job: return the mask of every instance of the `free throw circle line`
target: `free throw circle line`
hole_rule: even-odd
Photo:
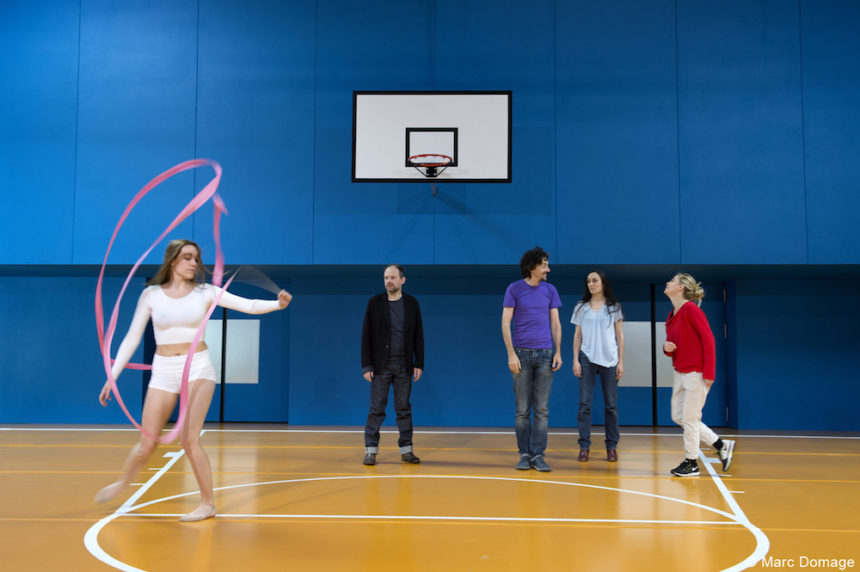
[[[758,555],[761,547],[760,530],[755,527],[744,517],[740,519],[735,515],[716,508],[676,498],[638,491],[578,483],[551,480],[504,477],[441,475],[352,475],[332,477],[313,477],[231,485],[214,489],[220,491],[277,484],[288,484],[308,482],[366,479],[460,479],[489,480],[571,486],[644,496],[695,507],[726,517],[729,521],[679,521],[679,523],[698,524],[705,522],[709,524],[740,524],[749,530],[757,539],[757,550],[743,562],[747,562]],[[118,511],[101,520],[86,533],[85,544],[88,550],[100,560],[116,568],[131,572],[136,572],[138,569],[117,560],[106,553],[98,544],[97,536],[99,531],[112,521],[122,516],[148,516],[140,513],[131,514],[133,511],[162,502],[198,494],[199,490],[170,496],[131,506],[124,506],[122,511]],[[498,522],[504,518],[480,517],[433,517],[433,520],[468,520],[479,521],[483,518]],[[581,520],[563,519],[562,522],[613,522],[609,519]],[[338,515],[343,519],[368,519],[374,518],[366,515]],[[415,518],[405,515],[391,515],[377,518],[398,519]],[[263,515],[244,515],[245,518],[278,518],[278,516],[267,517]],[[552,520],[542,519],[534,522],[553,522]],[[671,521],[658,521],[657,523],[667,524]],[[323,514],[314,516],[321,519]],[[310,514],[303,518],[313,518]],[[713,473],[716,481],[720,479]],[[295,519],[302,516],[294,514]],[[637,521],[626,521],[632,524]],[[729,570],[737,569],[736,565]],[[326,518],[336,518],[330,515]]]

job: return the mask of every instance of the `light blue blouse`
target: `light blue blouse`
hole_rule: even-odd
[[[618,362],[618,346],[615,333],[614,323],[624,318],[620,306],[614,306],[611,313],[605,304],[599,311],[593,310],[588,303],[579,302],[574,309],[570,323],[581,327],[582,339],[580,351],[585,354],[590,362],[605,367],[615,367]]]

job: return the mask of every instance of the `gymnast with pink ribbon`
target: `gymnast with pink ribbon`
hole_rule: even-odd
[[[141,431],[139,440],[128,455],[119,480],[101,489],[95,496],[96,502],[105,502],[114,498],[133,480],[159,444],[171,442],[178,435],[192,467],[200,489],[200,506],[179,519],[186,522],[203,520],[216,515],[210,460],[198,440],[214,392],[215,373],[203,335],[206,323],[215,307],[219,306],[250,314],[262,314],[286,308],[293,296],[281,289],[276,300],[250,300],[226,292],[232,278],[222,288],[223,262],[218,234],[220,213],[226,210],[215,192],[221,175],[220,165],[212,161],[200,159],[180,164],[155,178],[137,194],[122,216],[109,245],[97,286],[96,305],[97,326],[107,377],[99,395],[99,402],[105,407],[113,392],[124,412]],[[215,169],[216,176],[183,210],[133,267],[122,288],[106,332],[103,325],[102,283],[110,247],[129,212],[146,193],[175,173],[209,164]],[[216,264],[212,284],[205,284],[200,246],[190,240],[180,239],[171,241],[166,248],[162,265],[141,294],[129,329],[118,349],[115,360],[110,360],[110,345],[115,331],[119,304],[131,278],[148,253],[177,225],[210,199],[214,199],[215,211]],[[145,365],[129,363],[150,320],[152,321],[156,345],[151,378],[144,401],[141,423],[136,422],[123,403],[115,381],[124,368],[149,369]],[[176,426],[166,435],[158,438],[176,404],[179,396],[180,410]]]

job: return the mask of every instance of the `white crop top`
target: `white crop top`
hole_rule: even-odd
[[[130,360],[139,344],[148,321],[152,320],[155,340],[157,345],[191,343],[210,306],[221,289],[209,284],[201,284],[181,298],[172,298],[166,295],[161,286],[156,285],[145,288],[140,297],[129,329],[118,350],[112,372],[115,379]],[[225,292],[219,302],[219,306],[249,314],[265,314],[280,309],[279,300],[257,300],[247,299]]]

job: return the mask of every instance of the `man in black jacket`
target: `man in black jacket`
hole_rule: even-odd
[[[410,398],[412,382],[417,382],[421,377],[424,367],[423,328],[419,303],[414,297],[402,292],[402,287],[406,280],[404,269],[399,265],[390,265],[384,269],[385,292],[372,297],[368,302],[363,324],[361,355],[363,376],[370,384],[370,404],[365,431],[365,465],[375,465],[379,442],[379,430],[384,420],[390,385],[394,387],[396,420],[400,435],[399,444],[402,462],[419,463],[420,459],[414,454],[412,441],[413,429]]]

